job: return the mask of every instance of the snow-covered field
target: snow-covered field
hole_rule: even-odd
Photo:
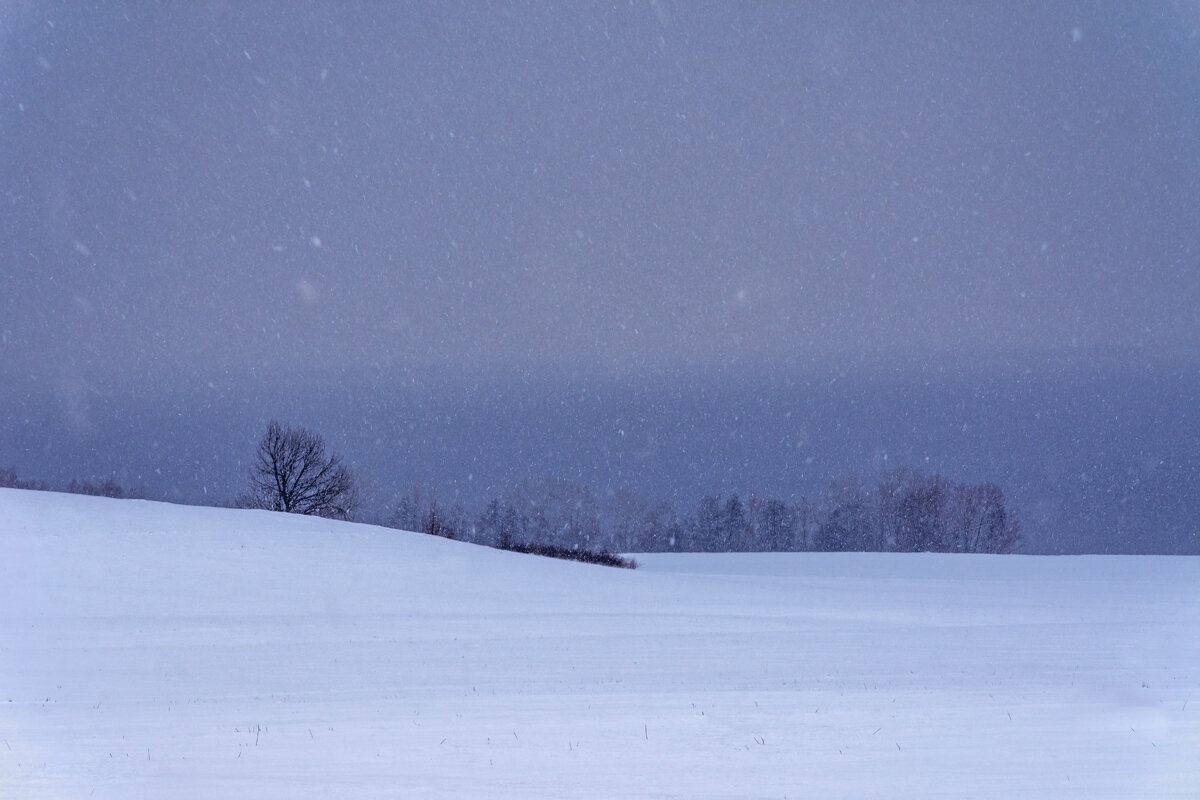
[[[1200,798],[1200,557],[1015,557],[849,554],[644,556],[633,572],[504,553],[419,535],[286,515],[0,489],[0,798],[353,798],[494,797],[1122,798]]]

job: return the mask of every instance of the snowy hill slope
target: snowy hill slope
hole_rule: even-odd
[[[0,489],[0,798],[436,797],[1193,798],[1200,794],[1200,559],[1184,557],[1022,557],[787,554],[643,557],[636,572],[521,556],[413,534],[286,515]]]

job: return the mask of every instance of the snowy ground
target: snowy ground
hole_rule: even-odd
[[[1200,798],[1200,557],[1012,557],[848,554],[645,556],[634,572],[514,555],[417,535],[284,515],[0,489],[0,798],[359,798],[490,797],[1139,798]]]

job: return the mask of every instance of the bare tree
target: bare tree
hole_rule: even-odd
[[[502,549],[509,549],[528,540],[527,532],[529,525],[529,521],[512,502],[492,499],[475,522],[471,541],[481,544]]]
[[[239,506],[349,520],[357,508],[358,502],[356,484],[352,474],[338,456],[326,456],[324,440],[321,436],[304,428],[285,427],[272,420],[259,442],[250,472],[250,492],[237,500]]]
[[[676,534],[677,521],[675,511],[668,501],[651,503],[628,487],[616,490],[606,504],[602,518],[602,548],[611,552],[659,552],[671,548]]]
[[[1018,549],[1022,540],[1022,529],[1014,513],[1007,508],[1003,493],[996,484],[987,483],[978,485],[957,486],[952,494],[949,512],[953,544],[953,549],[967,552],[984,553],[1011,553]]]
[[[696,511],[686,519],[684,533],[688,550],[696,552],[719,552],[723,546],[724,530],[724,518],[719,498],[707,494],[699,501]]]
[[[818,551],[870,551],[886,549],[882,532],[885,526],[878,508],[877,499],[881,493],[874,493],[856,477],[850,477],[830,485],[830,494],[824,519],[813,523],[812,548]]]
[[[430,535],[451,539],[458,539],[460,534],[460,526],[456,521],[452,513],[442,508],[436,500],[432,500],[429,509],[424,516],[422,522],[421,532]]]
[[[760,552],[783,551],[792,551],[797,549],[796,536],[798,516],[796,509],[781,500],[751,494],[747,504],[752,533],[750,545],[750,549]]]
[[[394,511],[387,523],[389,527],[412,532],[420,532],[431,503],[432,491],[428,490],[423,490],[421,486],[413,484],[406,493],[399,498]]]
[[[391,527],[406,531],[420,532],[452,539],[457,539],[470,533],[470,526],[465,511],[458,505],[452,507],[444,506],[437,498],[436,491],[428,487],[423,488],[419,485],[413,484],[405,495],[401,496],[397,502],[396,509],[387,524]]]

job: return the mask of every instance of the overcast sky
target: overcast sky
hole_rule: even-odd
[[[411,366],[527,372],[560,366],[621,372],[675,365],[777,367],[841,360],[1118,348],[1195,358],[1200,327],[1200,3],[1154,3],[468,3],[54,3],[6,2],[0,15],[0,353],[9,370],[51,381],[79,372],[90,380],[233,381],[247,372],[344,369],[385,374]]]
[[[112,476],[154,498],[222,503],[242,490],[253,441],[269,417],[317,428],[369,483],[379,514],[411,482],[428,482],[449,498],[484,501],[527,477],[553,476],[675,499],[685,513],[701,494],[754,490],[789,498],[817,495],[832,480],[904,463],[1003,486],[1027,522],[1032,549],[1157,549],[1200,553],[1194,518],[1200,482],[1200,2],[864,2],[678,3],[111,2],[0,0],[0,467],[56,484]]]

